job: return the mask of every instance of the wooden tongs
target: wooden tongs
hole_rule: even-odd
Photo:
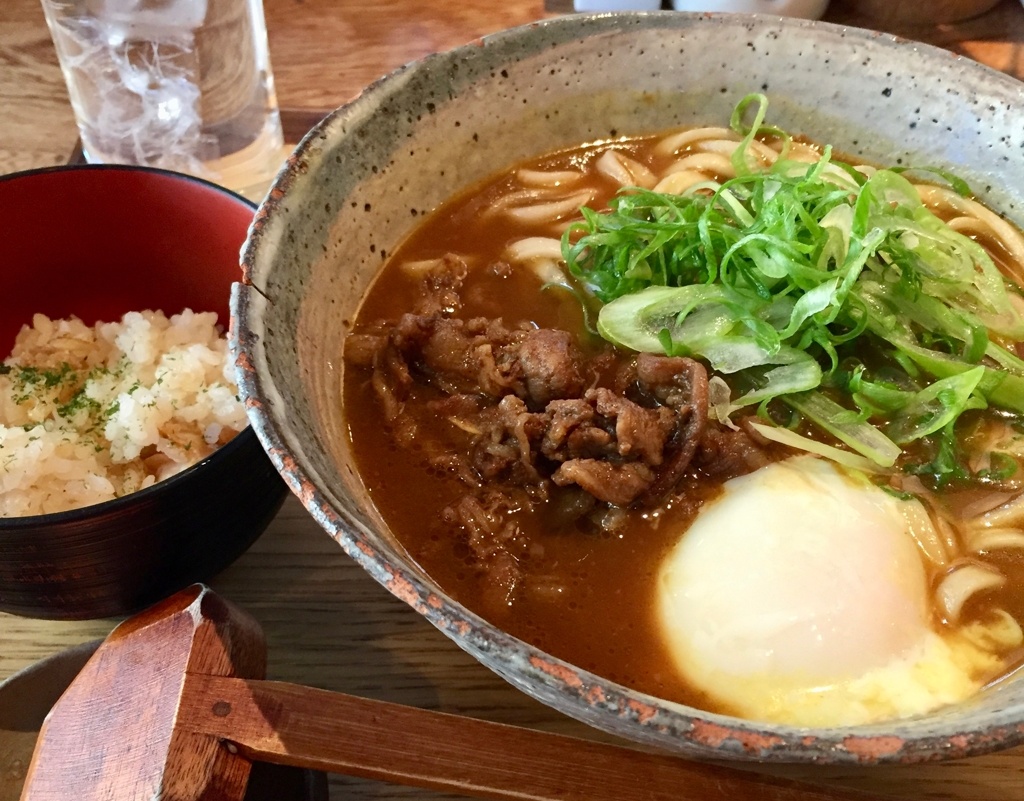
[[[154,801],[241,801],[253,760],[347,774],[482,798],[599,801],[661,800],[668,801],[861,801],[878,796],[826,788],[563,736],[265,680],[266,646],[258,623],[207,588],[197,585],[122,623],[110,635],[51,711],[38,738],[21,801]]]

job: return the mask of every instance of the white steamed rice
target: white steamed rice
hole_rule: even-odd
[[[169,319],[161,312],[130,312],[118,322],[87,326],[76,318],[54,321],[36,314],[31,326],[23,326],[11,355],[0,368],[0,518],[62,511],[102,502],[147,487],[202,460],[248,424],[229,363],[226,339],[216,330],[216,314],[186,311]]]

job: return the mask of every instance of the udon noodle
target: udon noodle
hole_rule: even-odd
[[[383,516],[411,555],[450,595],[514,634],[597,674],[658,696],[721,712],[800,723],[852,723],[921,712],[957,700],[1016,669],[1024,657],[1024,427],[1002,376],[1024,376],[1017,326],[1024,280],[1024,236],[944,176],[921,182],[888,170],[836,161],[828,148],[760,124],[741,125],[742,103],[732,124],[588,144],[518,165],[438,209],[395,253],[367,295],[347,348],[345,403],[360,471]],[[798,484],[854,493],[846,503],[890,508],[916,555],[909,584],[921,583],[921,605],[880,663],[832,683],[857,703],[823,701],[776,664],[729,677],[684,634],[672,634],[672,603],[691,603],[689,587],[664,600],[669,576],[691,570],[681,553],[707,537],[700,521],[754,494],[752,478],[779,480],[779,468],[796,470]],[[947,292],[917,249],[938,225],[957,256],[977,244],[1008,281],[967,277],[992,296],[1002,318],[986,328],[987,300],[947,314],[930,300]],[[861,258],[847,282],[837,270],[856,261],[858,222],[867,219],[864,187],[878,187],[877,213],[907,205],[895,233],[862,232],[885,245]],[[740,276],[714,292],[728,300],[675,306],[673,291],[697,285],[659,272],[668,260],[696,264],[710,287],[718,270]],[[747,218],[752,205],[764,209],[811,175],[832,209],[808,221],[811,202],[772,223]],[[893,273],[907,297],[926,296],[889,341],[870,313]],[[791,289],[803,279],[772,278],[789,251],[838,272],[830,284]],[[744,230],[722,229],[723,249],[711,257],[716,229],[672,198],[701,200]],[[928,688],[921,706],[869,701],[877,683]],[[718,324],[730,346],[770,356],[737,366],[695,323]],[[668,217],[693,227],[693,241],[672,244],[657,232]],[[964,323],[963,340],[924,328],[927,315]],[[615,271],[616,286],[644,280],[652,286],[614,297],[597,269]],[[756,313],[734,310],[734,292],[749,289],[765,303]],[[648,237],[626,254],[601,250],[629,239],[632,223]],[[905,249],[923,272],[914,288],[896,255]],[[754,542],[764,508],[738,512]],[[838,306],[857,281],[868,281],[866,300]],[[766,320],[783,339],[772,348],[762,341]],[[748,688],[729,696],[716,688],[726,680]],[[763,248],[741,263],[748,243]],[[927,647],[912,627],[929,629]],[[643,207],[634,222],[622,210]],[[868,597],[843,600],[870,608]]]

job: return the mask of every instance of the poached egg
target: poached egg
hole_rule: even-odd
[[[657,613],[664,640],[682,677],[734,714],[750,719],[807,726],[852,725],[922,713],[970,697],[999,668],[1000,660],[965,632],[940,630],[933,620],[930,584],[921,550],[910,532],[904,505],[920,502],[896,499],[861,475],[812,456],[797,456],[726,482],[723,494],[706,505],[663,562],[658,580]]]

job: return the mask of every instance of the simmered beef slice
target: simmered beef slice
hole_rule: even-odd
[[[714,427],[707,430],[701,439],[699,449],[695,457],[695,462],[704,474],[725,479],[749,473],[766,465],[772,461],[764,446],[758,442],[745,430],[732,430]]]
[[[586,384],[582,363],[582,355],[568,332],[554,329],[534,329],[525,331],[523,337],[513,345],[506,347],[506,353],[513,363],[512,372],[521,382],[526,391],[515,393],[541,407],[556,399],[577,397]]]
[[[486,492],[479,497],[465,495],[443,511],[442,516],[447,523],[461,528],[466,533],[466,543],[476,561],[478,568],[486,573],[488,578],[487,585],[491,603],[496,606],[507,603],[522,578],[522,573],[515,554],[518,530],[514,522],[506,518],[511,501],[500,493]]]
[[[651,395],[660,403],[673,408],[680,408],[684,406],[706,408],[708,400],[708,380],[706,369],[699,363],[689,358],[662,356],[640,352],[635,359],[637,380],[641,388]]]
[[[367,333],[351,333],[346,338],[344,344],[344,355],[346,362],[354,366],[369,368],[373,366],[378,353],[384,349],[388,343],[387,334]]]
[[[618,464],[608,461],[596,459],[574,459],[562,463],[552,476],[552,481],[559,486],[575,484],[600,500],[620,506],[628,506],[649,488],[656,478],[654,471],[645,464],[638,462],[630,462]]]
[[[507,395],[497,405],[485,408],[473,421],[478,432],[473,439],[471,457],[473,467],[484,482],[496,479],[516,485],[532,484],[542,480],[533,463],[533,443],[542,437],[547,421],[543,414],[529,412],[522,400],[513,395]]]
[[[393,422],[399,417],[409,389],[413,383],[407,364],[386,333],[376,332],[351,334],[346,338],[344,355],[348,364],[353,366],[372,369],[371,384],[383,410],[385,418],[388,422]]]
[[[462,307],[460,291],[468,274],[468,267],[464,260],[455,254],[447,254],[442,258],[423,267],[422,290],[416,309],[417,313],[423,315],[441,314],[452,315]]]
[[[627,458],[634,458],[656,468],[664,462],[665,448],[678,422],[678,412],[667,407],[645,408],[605,388],[597,388],[586,393],[586,398],[593,403],[597,413],[603,417],[614,420],[618,455]]]
[[[373,388],[381,402],[385,417],[388,421],[393,422],[401,415],[403,403],[412,384],[412,378],[405,363],[394,348],[386,347],[379,352],[374,364],[374,371],[372,381]]]
[[[589,363],[572,335],[565,331],[529,327],[509,328],[499,319],[460,319],[441,314],[405,314],[395,323],[378,325],[350,348],[354,361],[373,364],[372,386],[382,402],[388,420],[397,427],[407,416],[402,407],[414,382],[430,385],[447,397],[428,401],[428,408],[468,435],[468,449],[443,463],[477,492],[484,486],[518,487],[543,494],[545,487],[576,485],[603,502],[620,506],[657,504],[674,489],[697,450],[707,421],[707,376],[703,367],[691,359],[640,354],[627,362],[622,355],[610,359],[607,353]],[[612,387],[601,385],[611,377]]]
[[[639,500],[640,504],[649,505],[656,503],[672,491],[690,465],[699,444],[707,428],[708,380],[706,369],[700,363],[688,358],[639,354],[636,359],[637,378],[640,388],[679,414],[680,420],[666,449],[665,461],[654,482]]]
[[[631,504],[655,488],[668,468],[676,478],[664,479],[673,486],[698,444],[687,435],[695,419],[703,419],[688,408],[680,410],[663,407],[647,408],[602,387],[587,390],[582,398],[551,401],[543,412],[530,412],[521,399],[507,395],[500,403],[481,412],[475,423],[479,433],[474,437],[472,452],[473,465],[483,481],[498,479],[520,484],[543,480],[545,470],[557,486],[576,484],[601,501],[622,506]]]
[[[553,399],[579,396],[588,382],[583,369],[584,358],[570,334],[560,330],[528,328],[507,329],[501,321],[476,318],[468,321],[437,315],[421,315],[405,314],[391,330],[389,340],[413,369],[449,393],[477,392],[496,398],[512,393],[525,400],[533,409],[541,409]]]

